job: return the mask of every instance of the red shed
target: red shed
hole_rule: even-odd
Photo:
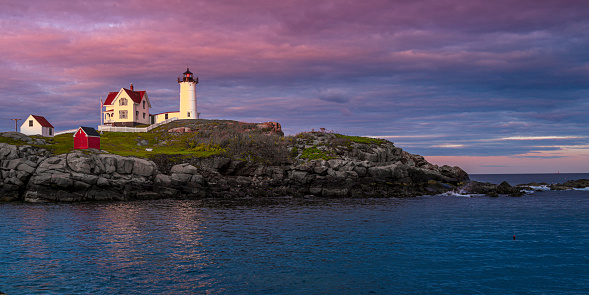
[[[74,149],[87,149],[89,148],[100,149],[100,136],[98,132],[94,128],[88,127],[80,127],[74,135]]]

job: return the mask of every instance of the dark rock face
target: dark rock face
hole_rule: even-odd
[[[565,190],[579,188],[584,188],[589,187],[589,179],[581,179],[577,180],[571,180],[567,181],[562,184],[553,184],[550,186],[552,190]]]
[[[78,151],[64,155],[47,157],[40,162],[36,170],[30,175],[30,179],[26,187],[23,199],[30,202],[51,201],[113,200],[123,200],[139,198],[141,194],[151,191],[157,168],[154,163],[143,159],[106,154],[88,154]]]
[[[354,142],[346,146],[335,146],[339,156],[334,159],[305,160],[298,155],[293,162],[275,166],[267,166],[257,163],[220,157],[193,159],[188,163],[181,163],[160,169],[153,161],[132,157],[126,157],[98,152],[93,153],[77,151],[62,155],[52,155],[45,150],[34,147],[0,144],[0,196],[4,201],[19,200],[34,202],[56,201],[119,200],[132,200],[168,198],[243,197],[313,196],[320,197],[404,197],[443,193],[468,180],[468,176],[461,168],[446,166],[440,167],[427,162],[423,157],[406,153],[389,142],[379,144]],[[329,143],[334,139],[331,133],[313,133],[304,139],[295,141],[293,148],[302,149],[322,143]]]
[[[471,181],[462,186],[461,189],[466,192],[470,194],[476,194],[487,195],[493,197],[497,197],[500,195],[506,195],[516,197],[520,197],[524,195],[523,187],[514,187],[505,181],[498,185],[494,184]]]

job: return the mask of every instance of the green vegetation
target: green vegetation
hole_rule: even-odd
[[[53,138],[45,139],[48,141],[48,145],[42,147],[46,148],[51,151],[55,154],[61,154],[68,153],[72,151],[73,151],[73,134],[69,133],[68,134],[64,134],[58,135]]]
[[[258,128],[256,124],[222,120],[178,120],[144,133],[104,132],[101,136],[101,149],[110,153],[125,156],[132,156],[165,161],[176,161],[187,158],[200,158],[220,155],[235,159],[246,160],[269,164],[280,164],[290,161],[291,157],[287,149],[287,141],[283,136],[267,134],[267,130]],[[73,133],[56,136],[52,138],[44,138],[49,144],[40,146],[49,150],[56,154],[61,154],[73,151]],[[0,142],[18,145],[27,144],[8,138],[0,137]],[[171,129],[180,127],[186,132],[168,132]]]
[[[125,156],[143,157],[154,160],[159,159],[174,159],[174,161],[187,158],[201,158],[219,155],[234,159],[250,161],[272,165],[278,165],[291,162],[300,152],[302,159],[313,160],[328,160],[334,158],[342,152],[342,148],[349,150],[353,143],[381,145],[387,140],[331,133],[327,133],[329,140],[305,149],[296,147],[298,141],[302,140],[308,145],[322,134],[317,132],[305,132],[292,136],[285,137],[278,135],[271,134],[267,128],[254,123],[247,123],[225,120],[199,120],[178,120],[143,133],[105,132],[101,135],[101,149],[110,153]],[[52,138],[42,138],[49,144],[38,146],[47,149],[56,154],[63,154],[73,151],[73,137],[71,133],[56,136]],[[28,143],[0,136],[0,142],[18,145],[23,145]],[[168,132],[175,128],[179,128],[179,132]]]
[[[101,149],[117,155],[126,156],[132,156],[150,158],[155,154],[180,155],[199,157],[206,157],[215,154],[215,152],[204,150],[193,150],[186,143],[189,134],[183,134],[173,133],[167,134],[154,132],[140,133],[108,132],[104,132],[101,138]],[[137,145],[144,140],[148,141],[146,145]],[[145,150],[150,148],[152,151]]]
[[[23,145],[27,144],[26,142],[18,140],[13,139],[13,138],[4,137],[0,136],[0,143],[6,143],[12,145]]]
[[[367,137],[353,136],[338,134],[333,134],[338,138],[345,139],[350,141],[353,142],[363,144],[373,144],[380,145],[386,142],[386,140]]]
[[[316,160],[320,159],[327,160],[336,158],[332,156],[328,156],[327,154],[316,147],[311,147],[313,148],[308,148],[303,150],[303,154],[302,152],[301,158],[311,160]]]

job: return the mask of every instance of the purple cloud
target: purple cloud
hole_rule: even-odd
[[[581,136],[586,134],[589,79],[589,40],[587,36],[589,3],[584,1],[549,1],[527,0],[505,1],[316,1],[306,0],[288,1],[106,1],[92,2],[7,0],[0,12],[0,56],[0,132],[14,129],[11,116],[24,117],[32,113],[46,116],[58,130],[99,124],[98,106],[99,98],[130,84],[147,91],[153,105],[152,113],[176,110],[178,106],[178,86],[175,80],[187,65],[201,78],[198,87],[198,106],[203,118],[218,118],[251,121],[279,121],[288,134],[321,127],[355,135],[389,136],[408,151],[433,156],[511,156],[543,149],[520,141],[495,143],[493,139],[514,136]],[[587,138],[564,142],[555,140],[545,145],[587,145]],[[588,159],[572,152],[581,161]]]

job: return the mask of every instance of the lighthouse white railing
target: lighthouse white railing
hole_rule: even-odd
[[[79,129],[75,128],[77,129],[72,129],[63,131],[55,132],[54,135],[55,136],[68,133],[74,133]]]
[[[173,117],[158,123],[145,127],[118,127],[107,125],[99,125],[98,127],[98,131],[113,132],[147,132],[164,124],[166,124],[179,119],[177,117]]]

